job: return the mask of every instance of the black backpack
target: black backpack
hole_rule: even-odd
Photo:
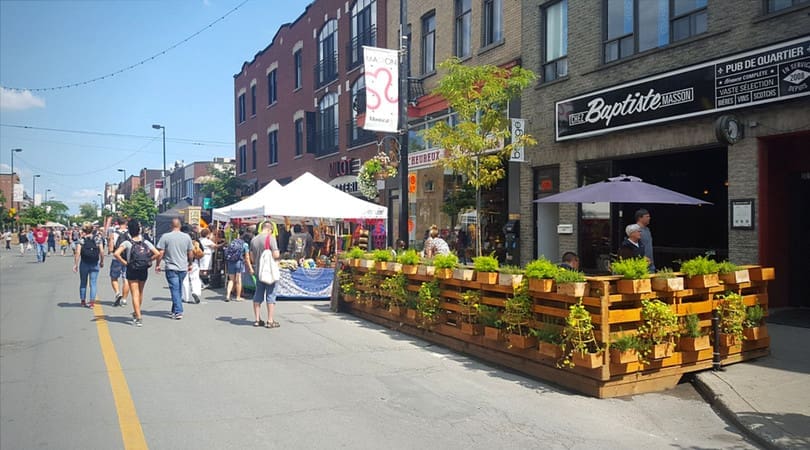
[[[80,254],[82,262],[93,265],[99,263],[99,258],[100,250],[98,244],[93,237],[86,238],[81,246],[81,252]]]
[[[126,241],[131,241],[131,237],[127,230],[126,232],[121,233],[117,233],[118,235],[114,245],[114,250],[119,248],[122,243]]]
[[[145,241],[131,241],[131,246],[128,257],[128,269],[135,270],[147,270],[151,265],[152,253]]]

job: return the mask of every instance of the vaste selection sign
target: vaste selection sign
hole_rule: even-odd
[[[665,73],[565,100],[556,103],[556,137],[558,141],[586,137],[598,134],[702,115],[716,112],[810,95],[810,36],[790,41]]]

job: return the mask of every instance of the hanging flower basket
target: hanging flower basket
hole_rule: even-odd
[[[378,181],[397,176],[397,168],[396,164],[387,154],[380,152],[370,159],[363,163],[358,174],[358,187],[361,193],[368,199],[375,199],[379,194],[379,186]]]

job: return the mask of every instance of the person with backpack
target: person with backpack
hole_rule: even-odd
[[[126,278],[132,297],[133,315],[133,324],[138,327],[142,327],[142,320],[141,307],[143,290],[148,276],[148,270],[153,260],[158,258],[160,254],[153,244],[141,236],[140,225],[136,219],[131,219],[127,224],[129,239],[123,240],[112,255],[126,268]],[[126,258],[122,257],[126,252]]]
[[[110,264],[110,272],[111,286],[115,295],[114,307],[126,305],[129,289],[128,283],[126,280],[126,266],[120,262],[114,257]],[[127,224],[125,219],[119,218],[117,221],[118,228],[112,229],[108,237],[109,253],[114,253],[117,248],[121,246],[123,242],[131,238],[127,231]]]
[[[242,301],[242,275],[245,271],[246,265],[246,260],[249,250],[249,246],[247,236],[243,235],[243,238],[234,238],[224,249],[224,256],[227,264],[228,280],[226,288],[226,295],[225,302],[231,301],[231,292],[235,290],[235,294],[234,301]]]
[[[77,250],[74,256],[74,262],[73,271],[80,273],[80,299],[82,307],[94,308],[95,300],[97,292],[97,279],[100,268],[103,267],[103,253],[102,249],[103,243],[93,236],[93,226],[89,223],[85,223],[82,228],[82,236],[77,243]],[[90,287],[89,298],[88,302],[87,292],[88,278]]]

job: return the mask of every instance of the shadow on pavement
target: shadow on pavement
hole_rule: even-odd
[[[156,301],[166,301],[170,302],[172,301],[171,297],[152,297],[151,300]]]
[[[242,326],[253,326],[253,321],[246,318],[242,317],[220,316],[215,319],[219,321],[228,322],[233,325]]]
[[[91,320],[94,322],[98,321],[100,318],[106,322],[124,324],[130,325],[132,322],[132,315],[122,316],[115,316],[103,315],[101,316],[96,316]]]
[[[810,417],[802,414],[794,413],[787,413],[783,414],[759,412],[742,412],[737,414],[740,420],[747,424],[750,428],[768,430],[767,437],[780,448],[810,448]],[[784,430],[792,430],[789,432]]]
[[[88,308],[84,307],[78,301],[76,302],[63,302],[57,303],[57,306],[64,308],[83,308],[87,309]]]

